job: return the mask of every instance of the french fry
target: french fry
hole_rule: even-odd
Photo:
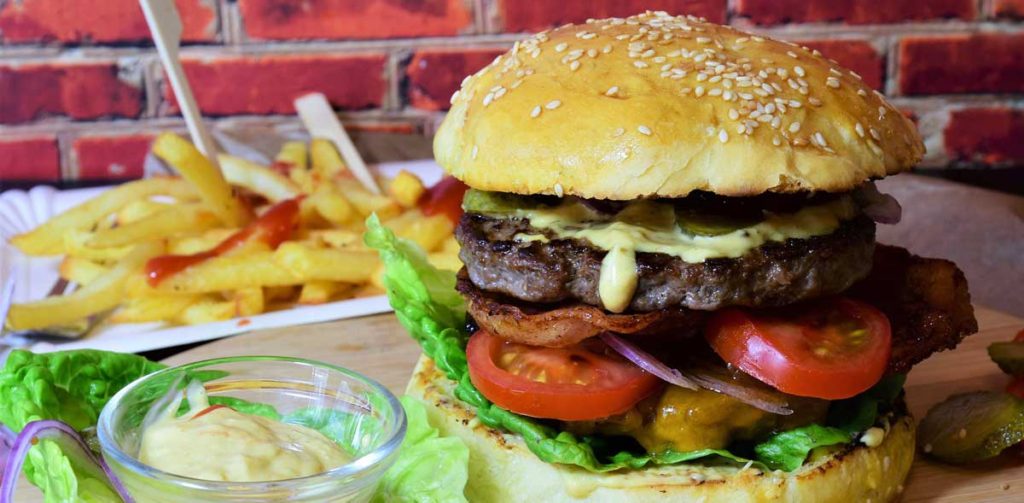
[[[428,262],[435,267],[443,270],[458,271],[464,266],[457,253],[455,254],[445,251],[427,254]]]
[[[325,229],[321,230],[310,231],[309,238],[320,244],[334,248],[349,249],[366,249],[360,233],[345,229]]]
[[[375,296],[382,295],[386,293],[385,289],[374,284],[367,284],[355,289],[352,293],[352,298],[359,298]]]
[[[127,256],[132,251],[132,245],[128,245],[104,248],[89,246],[88,244],[93,238],[95,234],[92,232],[74,229],[66,231],[64,235],[64,247],[65,253],[69,256],[107,263],[111,262],[115,262]]]
[[[295,297],[296,289],[294,285],[285,285],[283,286],[268,286],[263,288],[264,292],[264,299],[266,304],[278,302],[292,301]]]
[[[110,268],[84,258],[71,256],[66,256],[62,261],[59,267],[59,271],[60,277],[70,282],[83,286],[93,281],[104,274],[109,272]]]
[[[263,312],[265,307],[265,301],[263,287],[249,287],[236,290],[234,293],[232,299],[235,303],[235,314],[238,316],[251,316],[259,314]]]
[[[283,144],[280,151],[275,158],[275,162],[291,166],[291,168],[297,168],[305,172],[309,167],[308,158],[308,154],[305,142],[301,141],[288,141]]]
[[[325,220],[338,225],[343,225],[351,221],[355,215],[355,211],[353,207],[337,188],[331,184],[322,184],[315,192],[308,197],[309,202]]]
[[[210,250],[235,233],[237,229],[230,229],[219,228],[208,230],[197,236],[188,236],[175,239],[172,239],[168,247],[168,253],[179,255],[187,255],[204,252]]]
[[[173,207],[171,204],[144,199],[130,202],[116,213],[115,221],[117,225],[126,225],[137,221],[156,213],[167,209]]]
[[[274,252],[266,251],[241,253],[211,258],[166,278],[156,287],[157,291],[169,293],[204,293],[229,291],[252,287],[297,285],[303,283],[304,278],[295,275],[292,271],[276,262],[274,258]]]
[[[380,262],[377,254],[371,251],[354,251],[329,248],[319,248],[296,242],[284,242],[274,253],[274,261],[298,277],[308,280],[314,279],[356,283],[367,281]]]
[[[331,300],[336,295],[352,288],[350,285],[336,282],[319,280],[315,280],[305,283],[302,287],[297,303],[307,305],[322,304]]]
[[[225,223],[231,226],[240,227],[249,221],[251,214],[234,195],[232,190],[220,172],[210,160],[203,156],[193,144],[173,133],[162,133],[154,142],[152,149],[155,154],[174,168],[186,180],[194,185],[204,203]]]
[[[236,316],[236,305],[234,301],[230,300],[219,300],[213,297],[203,297],[198,301],[190,305],[186,308],[176,317],[175,321],[181,324],[190,325],[194,325],[227,320]]]
[[[138,323],[173,320],[187,308],[201,299],[200,295],[177,295],[157,294],[128,299],[112,314],[110,320],[117,323]]]
[[[245,159],[229,155],[221,154],[218,159],[225,178],[230,184],[242,187],[260,195],[273,203],[296,197],[300,192],[299,188],[292,180],[280,173],[267,167],[254,163]]]
[[[8,315],[8,323],[13,330],[35,329],[71,323],[118,306],[123,299],[125,282],[130,275],[139,275],[139,270],[148,259],[163,253],[164,248],[162,242],[151,242],[138,245],[122,260],[108,272],[81,288],[67,295],[50,297],[34,302],[12,305]]]
[[[424,216],[418,209],[412,209],[395,218],[385,221],[384,225],[392,229],[396,236],[416,242],[428,253],[439,249],[445,239],[452,235],[455,226],[450,219],[443,215]]]
[[[219,224],[216,216],[203,205],[198,203],[191,203],[167,208],[137,221],[109,229],[103,229],[95,232],[84,245],[91,248],[106,248],[124,246],[140,242],[170,237],[187,232],[197,232],[209,229]]]
[[[54,255],[64,253],[64,235],[67,231],[92,229],[102,219],[116,212],[130,203],[156,195],[167,195],[180,200],[188,200],[196,197],[197,193],[189,183],[180,179],[165,177],[157,177],[123,184],[50,219],[30,232],[14,236],[10,242],[28,256]]]
[[[369,216],[372,213],[376,213],[383,221],[398,216],[402,210],[398,203],[389,197],[373,194],[369,192],[359,184],[359,182],[353,179],[340,179],[335,181],[345,196],[363,217]]]
[[[328,179],[340,173],[344,172],[347,168],[340,154],[335,147],[329,140],[321,138],[313,138],[310,144],[310,153],[312,170],[324,179]]]
[[[426,192],[426,189],[419,177],[405,170],[401,170],[395,178],[391,182],[389,186],[388,191],[399,204],[406,208],[411,208],[416,206],[418,202]]]

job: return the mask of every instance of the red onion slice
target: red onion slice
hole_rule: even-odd
[[[901,220],[902,212],[901,204],[891,195],[880,193],[874,183],[866,183],[856,193],[856,199],[861,204],[863,213],[877,223],[888,224],[896,224]]]
[[[727,395],[761,410],[780,415],[788,415],[793,413],[785,399],[781,394],[735,382],[730,377],[710,368],[699,368],[684,375],[681,371],[667,366],[652,355],[620,337],[606,332],[600,335],[601,339],[610,347],[645,371],[671,384],[693,390],[702,388]]]
[[[0,480],[0,503],[16,503],[14,492],[18,478],[29,451],[37,440],[51,440],[57,443],[66,456],[76,459],[79,467],[89,472],[90,476],[108,482],[111,487],[125,503],[133,503],[133,499],[105,462],[91,451],[77,431],[65,423],[55,420],[39,420],[28,423],[9,445],[10,449],[3,464],[3,471]]]

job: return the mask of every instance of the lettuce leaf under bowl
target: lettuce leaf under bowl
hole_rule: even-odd
[[[94,426],[103,407],[116,392],[139,377],[160,369],[165,366],[135,355],[93,350],[81,350],[39,354],[18,350],[10,354],[0,375],[0,422],[15,432],[19,432],[33,421],[56,420],[67,424],[75,430],[81,431]],[[46,503],[71,501],[102,502],[121,500],[108,487],[107,483],[95,477],[78,458],[65,452],[53,439],[42,439],[29,451],[24,473],[30,482],[43,490]]]
[[[423,351],[448,378],[456,382],[455,396],[475,409],[479,420],[487,426],[520,435],[529,449],[544,462],[574,465],[596,473],[626,468],[638,469],[650,465],[665,465],[698,460],[717,462],[752,463],[760,467],[791,470],[798,468],[814,448],[852,442],[856,432],[871,426],[877,420],[880,404],[888,397],[888,404],[902,389],[902,378],[887,380],[863,395],[840,402],[843,425],[812,425],[777,434],[755,448],[756,459],[751,460],[726,450],[703,450],[688,452],[667,451],[653,454],[617,449],[595,436],[577,436],[557,429],[544,422],[519,415],[493,404],[476,389],[469,377],[465,348],[469,335],[465,321],[465,302],[455,290],[455,272],[437,270],[427,262],[424,252],[415,244],[397,237],[380,223],[375,214],[367,219],[364,240],[368,246],[378,251],[385,266],[384,280],[389,300],[400,322],[421,346]]]

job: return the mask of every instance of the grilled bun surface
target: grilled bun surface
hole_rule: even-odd
[[[428,357],[422,356],[407,389],[407,393],[425,402],[431,425],[439,429],[442,436],[456,436],[465,441],[470,450],[469,473],[465,496],[472,502],[596,502],[701,501],[705,503],[726,502],[811,502],[820,503],[862,501],[884,502],[897,500],[914,457],[914,423],[908,414],[895,418],[883,442],[875,448],[856,443],[841,451],[818,456],[794,472],[763,472],[753,468],[743,469],[732,466],[707,466],[689,464],[605,473],[592,473],[579,469],[543,462],[527,449],[521,437],[502,433],[481,424],[473,411],[453,396],[454,383],[446,378]]]
[[[473,188],[490,191],[625,200],[647,197],[682,197],[697,189],[733,197],[769,192],[848,191],[866,181],[910,169],[921,159],[925,148],[912,122],[864,83],[856,74],[801,46],[769,39],[692,18],[649,13],[625,19],[607,19],[553,29],[517,43],[513,49],[465,80],[435,138],[434,155],[443,168]]]

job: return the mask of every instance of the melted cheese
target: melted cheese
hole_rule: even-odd
[[[688,263],[700,263],[713,258],[736,258],[768,242],[780,242],[790,239],[802,239],[832,233],[846,220],[856,215],[856,206],[850,198],[843,197],[828,203],[803,208],[794,213],[770,214],[761,222],[720,235],[707,236],[688,233],[678,224],[673,206],[668,203],[643,200],[633,202],[614,216],[603,216],[574,201],[568,201],[558,206],[515,210],[504,215],[528,220],[532,226],[562,239],[583,239],[608,253],[602,263],[599,292],[604,308],[612,312],[622,312],[629,306],[637,284],[635,253],[663,253],[677,257]],[[520,234],[515,237],[520,241],[547,241],[547,237],[542,235]]]

